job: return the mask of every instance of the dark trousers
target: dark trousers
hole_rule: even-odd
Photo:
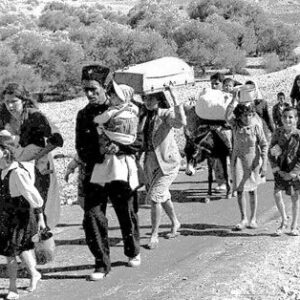
[[[117,215],[121,229],[124,245],[124,252],[127,257],[133,257],[139,254],[140,250],[139,241],[139,229],[137,211],[137,197],[136,192],[133,192],[127,182],[119,181],[114,181],[105,185],[105,187],[85,181],[84,188],[85,188],[84,227],[87,245],[95,258],[95,267],[96,271],[106,273],[110,272],[111,266],[109,254],[108,224],[106,215],[107,200],[110,199]]]

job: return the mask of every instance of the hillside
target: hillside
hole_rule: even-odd
[[[300,10],[300,2],[297,0],[243,0],[251,3],[256,4],[262,7],[265,11],[269,13],[271,17],[277,20],[280,20],[288,24],[299,26],[300,24],[299,18]],[[26,13],[37,15],[40,13],[45,4],[51,2],[48,0],[1,0],[0,7],[0,11],[8,7],[13,7],[17,10],[20,10]],[[139,2],[139,0],[101,0],[101,4],[106,6],[110,6],[113,10],[122,12],[127,13],[133,6]],[[95,0],[65,0],[61,2],[71,5],[79,6],[83,4],[88,5],[99,4],[99,1]],[[192,1],[190,0],[171,0],[172,3],[183,9]],[[162,0],[162,2],[170,2],[170,0]]]

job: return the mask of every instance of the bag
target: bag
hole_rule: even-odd
[[[209,89],[211,88],[206,88],[201,92],[199,93],[196,99],[195,111],[198,116],[202,119],[207,120],[218,120],[225,121],[225,115],[226,109],[231,100],[226,94],[219,90]]]
[[[49,230],[45,229],[41,231],[35,236],[31,239],[35,242],[35,252],[36,260],[38,265],[43,265],[52,261],[53,261],[54,257],[55,247],[55,243],[53,235]]]
[[[174,57],[165,57],[132,66],[116,71],[114,75],[114,80],[119,84],[123,84],[131,86],[134,90],[136,94],[149,94],[165,90],[165,86],[178,86],[190,84],[194,84],[195,81],[193,68],[191,67],[181,59]]]

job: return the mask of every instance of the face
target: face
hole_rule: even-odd
[[[232,93],[233,91],[234,86],[233,82],[232,82],[228,81],[230,82],[225,82],[223,86],[223,90],[228,93]]]
[[[120,105],[124,103],[114,92],[110,97],[109,99],[110,103],[112,106],[116,106]]]
[[[242,124],[246,126],[250,125],[251,122],[254,115],[252,112],[247,112],[242,114],[240,119]]]
[[[282,117],[282,121],[283,125],[286,130],[290,130],[296,127],[297,126],[297,122],[298,120],[297,116],[296,116],[294,111],[288,111],[284,113]]]
[[[211,82],[211,88],[214,89],[218,90],[222,90],[222,82],[218,80],[214,79],[212,79]]]
[[[300,86],[300,79],[297,79],[296,83],[299,88]]]
[[[83,84],[83,88],[86,96],[90,104],[103,104],[105,103],[107,99],[104,88],[96,81],[92,80],[90,81],[84,81]]]
[[[9,165],[7,158],[8,153],[7,152],[6,150],[0,149],[0,169],[4,169],[8,167]]]
[[[145,98],[145,105],[148,110],[154,110],[158,109],[159,102],[158,102],[157,98],[153,95],[147,95]]]
[[[278,98],[278,102],[283,103],[285,101],[285,97],[283,95],[279,95]]]
[[[22,100],[14,95],[15,94],[6,94],[4,97],[4,102],[7,109],[14,117],[18,117],[22,114],[24,106]]]

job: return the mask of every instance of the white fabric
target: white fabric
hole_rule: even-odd
[[[54,171],[50,174],[50,184],[47,195],[47,201],[46,203],[44,212],[47,217],[47,224],[50,228],[54,228],[58,223],[59,221],[61,208],[60,201],[59,186],[56,174],[52,153],[48,153],[48,158],[50,165],[50,170]]]
[[[221,91],[208,88],[204,88],[196,97],[196,102],[195,109],[196,113],[200,118],[208,120],[225,120],[225,112],[227,107],[231,100],[227,93]]]
[[[114,132],[103,129],[103,133],[112,141],[120,143],[124,145],[129,145],[133,143],[136,139],[136,135],[131,135],[122,133]]]
[[[43,200],[38,191],[34,185],[34,180],[27,171],[20,167],[17,162],[13,162],[10,166],[2,171],[1,176],[2,181],[11,169],[12,171],[9,180],[9,189],[11,197],[17,197],[22,195],[29,203],[31,207],[35,208],[42,207],[43,203]]]
[[[119,156],[113,155],[105,155],[105,159],[103,163],[99,164],[95,164],[92,174],[91,178],[91,182],[96,184],[103,185],[112,181],[117,180],[128,182],[132,190],[133,189],[137,188],[139,184],[138,177],[138,171],[135,160],[134,156],[123,155]]]

